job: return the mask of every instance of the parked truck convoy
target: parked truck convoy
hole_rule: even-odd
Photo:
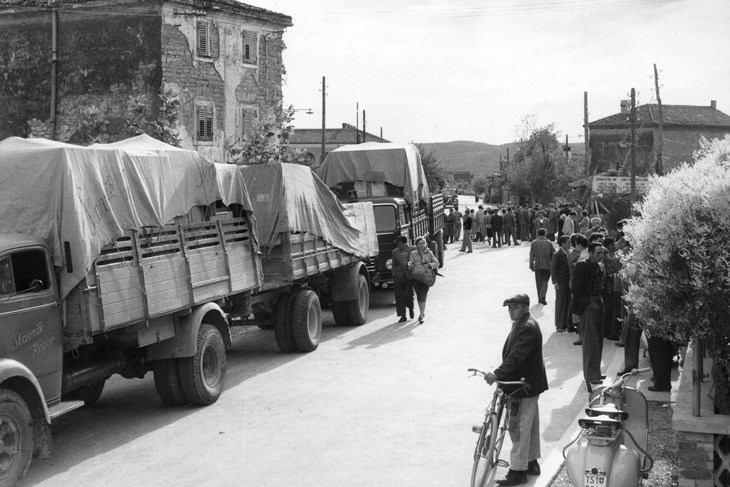
[[[369,259],[368,266],[373,287],[389,288],[393,283],[391,254],[396,245],[395,237],[405,235],[412,245],[418,236],[429,236],[435,247],[435,254],[443,267],[444,247],[443,235],[444,219],[444,202],[442,194],[430,192],[418,149],[414,144],[408,144],[367,142],[362,144],[341,146],[328,153],[317,173],[327,186],[343,201],[368,201],[373,203],[380,255]]]
[[[278,345],[284,351],[312,351],[318,346],[322,328],[320,298],[336,306],[342,323],[362,324],[367,318],[369,284],[363,260],[378,255],[372,208],[368,203],[344,208],[309,168],[282,164],[250,168],[210,163],[195,152],[175,148],[143,136],[118,143],[80,147],[46,140],[10,138],[0,142],[0,419],[0,487],[13,486],[27,471],[32,455],[47,457],[52,454],[51,421],[60,415],[99,399],[106,380],[115,373],[127,378],[140,378],[153,371],[156,391],[165,405],[207,405],[215,402],[223,391],[226,374],[226,348],[231,346],[231,325],[254,324],[273,327]],[[246,182],[255,187],[251,201]]]

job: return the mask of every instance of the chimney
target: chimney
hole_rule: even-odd
[[[621,112],[619,112],[623,114],[627,114],[629,113],[630,101],[628,100],[621,100],[620,104]]]
[[[717,101],[715,100],[711,100],[711,104],[710,105],[712,109],[716,109],[717,105]]]

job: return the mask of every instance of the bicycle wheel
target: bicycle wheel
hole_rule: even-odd
[[[485,420],[482,426],[477,442],[474,455],[474,462],[471,483],[471,487],[484,487],[491,472],[495,464],[493,454],[498,432],[498,419],[496,413],[491,413]]]

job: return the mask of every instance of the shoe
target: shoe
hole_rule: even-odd
[[[414,312],[413,308],[409,308],[409,315],[412,320],[414,317]]]
[[[527,483],[527,475],[526,471],[518,471],[510,469],[507,474],[505,478],[501,480],[497,480],[496,483],[498,485],[508,486],[519,485]]]
[[[583,342],[580,340],[573,342],[573,345],[582,345]]]
[[[423,324],[424,322],[424,316],[419,316],[418,321],[419,324]]]
[[[615,345],[617,347],[621,347],[622,349],[625,345],[625,343],[623,342],[616,342]]]
[[[599,385],[603,383],[603,381],[601,380],[590,380],[589,383],[595,385]]]
[[[472,253],[472,251],[468,251],[465,253]]]
[[[606,375],[601,375],[600,378],[603,379],[601,380],[606,379]]]
[[[572,332],[576,332],[576,328],[574,326],[570,326],[567,328],[567,332],[574,333]]]
[[[459,250],[459,252],[465,252],[465,250]]]
[[[408,319],[404,316],[401,316],[399,320],[397,321],[400,323],[406,322],[407,320]]]
[[[534,476],[538,476],[541,474],[541,470],[537,460],[533,460],[533,461],[528,462],[527,471],[526,470],[527,475]]]
[[[648,389],[649,391],[656,392],[669,392],[671,391],[671,387],[665,387],[649,386]]]

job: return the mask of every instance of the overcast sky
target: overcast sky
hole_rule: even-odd
[[[628,99],[631,87],[637,89],[637,104],[656,103],[653,64],[658,66],[662,104],[705,105],[716,99],[718,109],[730,115],[730,0],[243,0],[249,4],[291,16],[294,25],[285,32],[284,62],[287,72],[284,88],[284,104],[315,110],[313,115],[297,112],[296,127],[321,128],[322,107],[321,80],[326,75],[326,128],[339,128],[343,122],[355,124],[358,103],[361,123],[362,110],[366,110],[367,131],[397,142],[440,142],[463,140],[500,144],[516,139],[515,130],[526,115],[536,114],[539,126],[551,124],[572,142],[583,142],[584,92],[588,92],[589,122],[620,112],[621,99]]]

